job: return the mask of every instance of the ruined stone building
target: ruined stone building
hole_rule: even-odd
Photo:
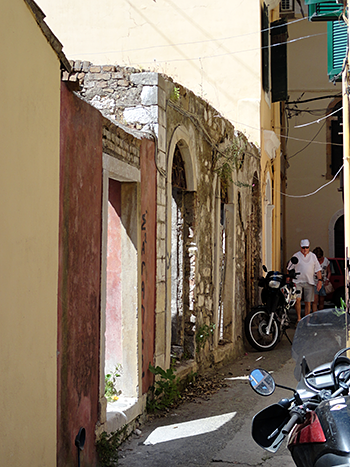
[[[145,393],[153,380],[148,368],[149,364],[168,368],[172,359],[177,362],[177,373],[182,375],[234,357],[243,351],[243,321],[247,308],[256,298],[256,287],[246,287],[248,281],[258,275],[258,259],[261,247],[260,155],[256,147],[206,102],[187,89],[161,74],[114,66],[96,66],[87,62],[72,62],[73,73],[64,75],[64,79],[75,85],[80,96],[102,112],[105,118],[146,135],[155,142],[154,161],[156,172],[154,183],[156,202],[155,230],[144,233],[153,209],[144,204],[140,212],[141,228],[138,234],[138,259],[135,258],[134,283],[130,281],[130,259],[122,247],[121,274],[126,271],[118,286],[120,295],[126,300],[132,290],[144,297],[154,295],[154,321],[149,317],[148,326],[140,327],[146,317],[135,308],[133,315],[123,306],[109,310],[109,299],[113,300],[113,291],[101,288],[102,300],[101,318],[111,330],[111,336],[106,330],[105,373],[122,362],[122,372],[129,375],[142,373],[142,388],[138,386],[137,377],[126,386],[119,402],[111,405],[110,410],[117,410],[109,419],[114,421],[101,426],[100,431],[120,428],[135,415],[135,394],[142,398],[139,408],[145,405]],[[156,272],[154,290],[144,270],[143,255],[150,247],[154,235],[155,240]],[[104,154],[120,159],[113,149],[117,138],[105,129],[103,135]],[[113,334],[120,348],[109,361],[107,341]],[[153,179],[149,177],[144,183],[145,189],[152,190]],[[131,200],[125,194],[125,207]],[[134,335],[131,345],[130,335]]]

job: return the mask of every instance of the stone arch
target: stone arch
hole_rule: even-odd
[[[197,171],[195,161],[195,148],[193,138],[191,138],[187,130],[181,125],[178,125],[175,129],[170,139],[168,150],[168,163],[167,167],[168,179],[168,189],[171,185],[171,177],[173,162],[176,146],[180,149],[181,154],[184,164],[187,187],[187,191],[197,191]]]
[[[193,139],[185,128],[180,125],[175,128],[168,145],[167,182],[167,211],[168,215],[167,226],[167,311],[167,327],[168,331],[167,338],[167,355],[170,359],[170,352],[179,356],[185,355],[193,358],[195,353],[192,315],[194,311],[193,302],[193,289],[195,285],[196,253],[195,216],[197,182],[197,173],[195,159],[195,148]]]

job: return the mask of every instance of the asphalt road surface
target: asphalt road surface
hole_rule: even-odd
[[[227,387],[222,388],[207,400],[200,399],[183,403],[178,407],[170,411],[166,417],[155,419],[142,426],[138,435],[134,434],[119,448],[119,466],[132,467],[241,467],[255,466],[278,467],[292,467],[294,464],[285,443],[276,454],[271,454],[255,444],[251,437],[251,419],[258,411],[284,397],[290,397],[292,393],[278,388],[271,397],[258,396],[250,387],[246,378],[252,369],[259,367],[272,372],[276,382],[293,388],[297,385],[293,375],[294,363],[291,357],[291,345],[284,336],[276,349],[269,352],[259,352],[252,350],[241,358],[217,371],[224,376]],[[294,331],[289,329],[289,334],[292,339]]]

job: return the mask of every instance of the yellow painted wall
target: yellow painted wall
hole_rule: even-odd
[[[65,54],[71,59],[88,60],[96,64],[117,64],[137,67],[141,66],[156,72],[163,72],[208,101],[240,130],[244,130],[249,140],[260,145],[260,83],[261,79],[260,50],[260,0],[221,0],[220,4],[211,1],[193,0],[139,0],[127,1],[103,0],[103,8],[99,0],[89,0],[82,9],[81,1],[73,0],[37,0],[47,16],[46,20],[63,43]]]
[[[325,176],[327,168],[326,151],[326,130],[327,124],[323,118],[319,123],[315,122],[327,113],[327,107],[332,99],[326,99],[298,105],[299,109],[309,109],[311,113],[304,112],[289,119],[289,137],[287,147],[290,167],[287,172],[287,194],[292,195],[304,195],[302,198],[286,198],[286,260],[298,249],[301,238],[309,238],[312,249],[319,245],[323,250],[326,257],[330,255],[329,244],[332,239],[328,230],[331,219],[337,212],[343,208],[341,193],[338,192],[339,179],[321,190],[316,194],[311,196],[304,196],[313,192],[329,181]],[[314,36],[292,44],[288,47],[289,93],[291,102],[300,99],[309,99],[341,93],[341,83],[334,85],[328,81],[327,70],[327,46],[326,23],[311,23],[305,20],[289,25],[289,40],[310,35]],[[310,124],[300,128],[296,126]],[[315,141],[308,144],[311,139]]]
[[[281,265],[281,204],[280,200],[281,180],[280,171],[281,173],[280,148],[280,144],[275,142],[274,146],[273,157],[271,157],[271,151],[266,151],[266,146],[271,147],[272,142],[267,142],[266,132],[274,132],[276,138],[280,139],[280,102],[272,103],[270,94],[265,92],[261,87],[261,176],[262,210],[263,221],[262,230],[262,264],[267,264],[267,249],[271,249],[272,268],[279,270]],[[266,231],[266,204],[264,201],[265,197],[266,183],[269,175],[272,185],[272,203],[274,206],[272,213],[272,244],[266,245],[265,241]],[[279,4],[278,1],[276,7],[270,10],[269,15],[270,23],[279,19]],[[263,2],[261,2],[261,7],[263,6]]]
[[[23,0],[0,0],[0,29],[1,33],[0,66],[0,140],[1,154],[0,177],[0,216],[1,220],[0,239],[0,263],[1,267],[0,290],[0,340],[1,344],[0,361],[0,464],[7,467],[47,467],[56,465],[56,377],[58,233],[59,157],[59,96],[60,82],[59,61],[39,28]]]

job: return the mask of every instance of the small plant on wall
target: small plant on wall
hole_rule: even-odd
[[[211,335],[213,335],[216,328],[216,326],[213,322],[209,325],[205,324],[203,325],[197,330],[195,340],[196,338],[196,348],[197,352],[204,348],[205,344]]]
[[[114,371],[110,373],[105,375],[105,395],[106,399],[110,402],[112,402],[116,401],[121,393],[121,390],[117,390],[116,386],[117,384],[117,378],[121,376],[120,372],[121,370],[121,365],[117,364]]]
[[[232,177],[232,172],[241,168],[243,164],[245,154],[247,150],[247,143],[243,135],[239,135],[229,146],[227,146],[224,151],[217,152],[215,159],[214,170],[220,178],[222,185],[226,187],[233,182]]]

